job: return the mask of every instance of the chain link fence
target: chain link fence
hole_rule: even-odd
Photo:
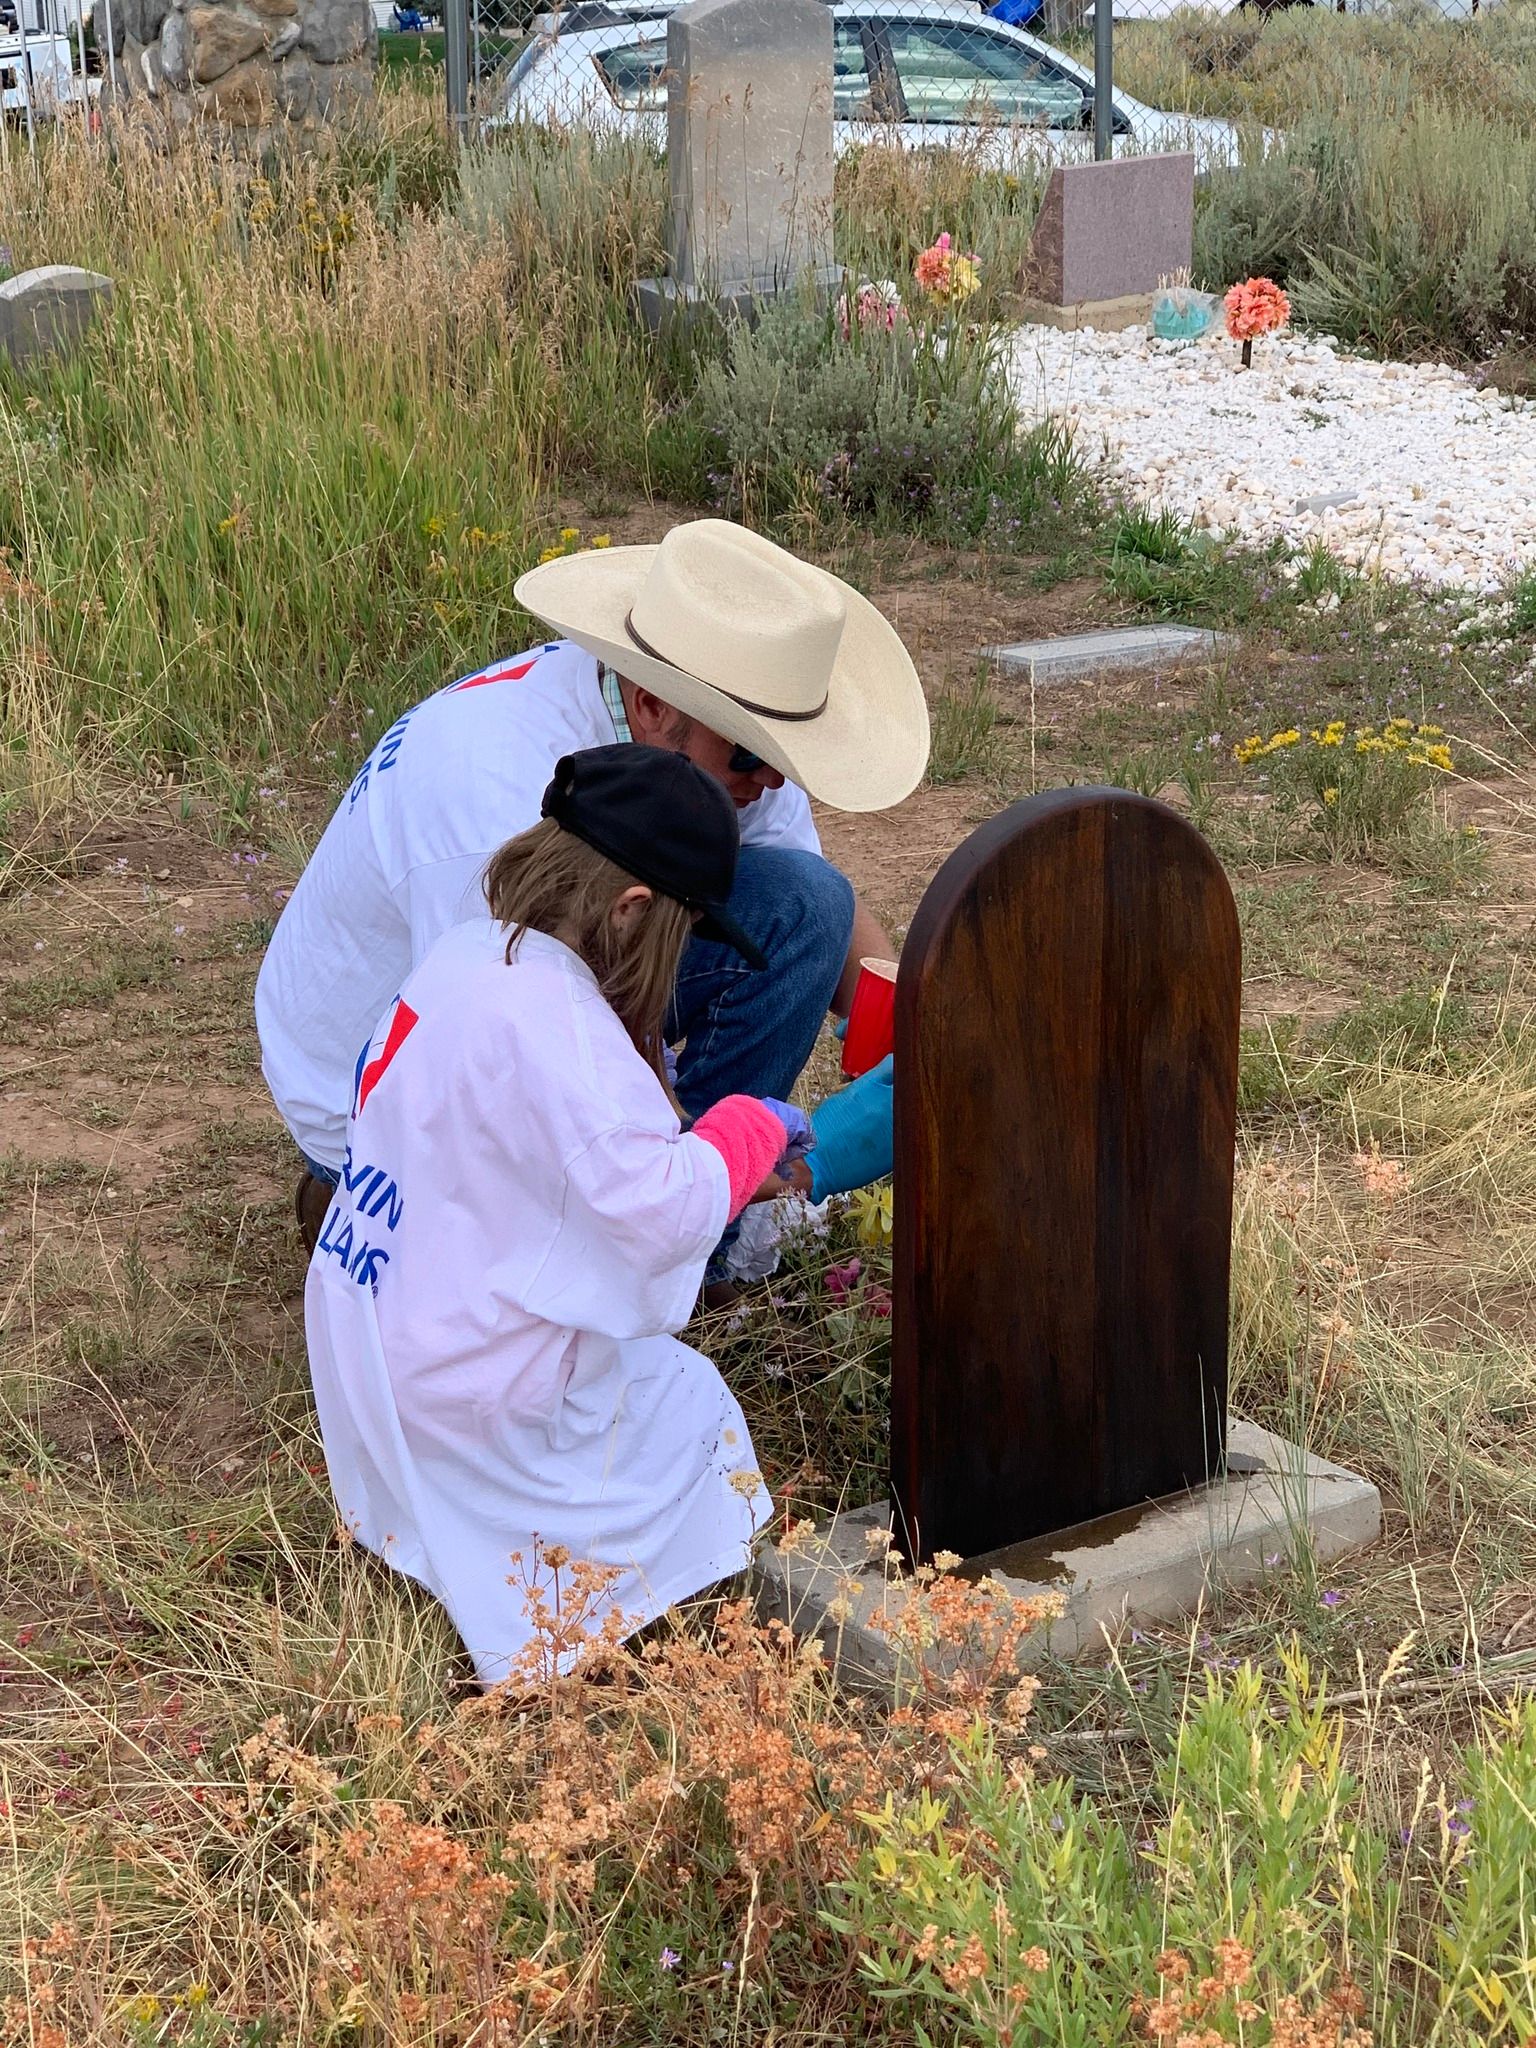
[[[918,146],[948,146],[971,139],[1063,162],[1128,146],[1173,147],[1163,133],[1138,135],[1136,113],[1097,89],[1112,60],[1110,7],[1166,5],[1170,0],[1096,0],[1063,0],[1005,0],[1002,12],[912,0],[833,0],[834,117],[840,149],[886,138]],[[667,19],[677,0],[578,0],[576,5],[530,18],[527,40],[515,58],[482,88],[476,112],[496,118],[529,119],[552,125],[635,129],[663,139],[667,91]],[[448,0],[452,68],[452,0]]]

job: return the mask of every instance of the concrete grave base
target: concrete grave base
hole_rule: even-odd
[[[671,275],[637,281],[634,287],[634,304],[646,329],[657,336],[680,320],[686,328],[702,318],[730,321],[740,318],[754,325],[764,305],[786,295],[784,287],[738,285],[711,290],[681,282]],[[795,293],[810,291],[822,305],[844,286],[845,273],[841,264],[819,268],[790,289]]]
[[[1094,1649],[1127,1621],[1164,1622],[1192,1613],[1216,1591],[1258,1583],[1308,1547],[1319,1564],[1370,1545],[1381,1533],[1381,1503],[1375,1485],[1251,1423],[1230,1425],[1227,1474],[1206,1486],[971,1560],[959,1567],[964,1577],[994,1577],[1020,1599],[1055,1593],[1066,1602],[1061,1618],[1022,1642],[1020,1665]],[[822,1640],[829,1663],[846,1684],[884,1685],[897,1675],[888,1621],[909,1599],[907,1584],[885,1565],[883,1536],[890,1526],[886,1502],[843,1513],[788,1550],[773,1545],[759,1558],[759,1611],[787,1621],[798,1635]]]
[[[1041,298],[1027,298],[1022,302],[1021,317],[1024,324],[1035,324],[1066,331],[1090,330],[1106,333],[1119,333],[1134,327],[1150,328],[1152,318],[1153,293],[1139,293],[1116,298],[1072,304],[1057,304]]]

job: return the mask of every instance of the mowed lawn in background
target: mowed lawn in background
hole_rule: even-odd
[[[900,278],[944,227],[984,264],[974,315],[886,354],[789,321],[756,344],[655,355],[630,321],[628,284],[659,262],[664,170],[643,151],[523,138],[457,164],[428,97],[402,90],[317,159],[239,178],[210,155],[88,152],[74,136],[0,178],[0,232],[18,262],[78,259],[118,278],[113,318],[75,362],[8,382],[0,477],[5,778],[0,787],[0,1344],[7,1586],[0,1604],[0,2040],[18,2043],[1084,2041],[1519,2042],[1536,2029],[1536,1956],[1524,1886],[1536,1860],[1536,1494],[1531,1195],[1536,1046],[1530,1025],[1532,580],[1485,600],[1431,600],[1306,560],[1240,554],[1100,496],[1070,449],[1013,431],[986,325],[1005,314],[1034,194],[956,159],[918,167],[873,151],[840,169],[840,253],[863,273]],[[822,819],[830,850],[899,930],[950,847],[1008,800],[1073,779],[1160,793],[1207,831],[1231,874],[1245,926],[1245,1033],[1232,1314],[1236,1405],[1371,1473],[1388,1503],[1381,1548],[1321,1575],[1299,1545],[1260,1593],[1015,1685],[1011,1622],[985,1592],[941,1576],[915,1610],[929,1641],[971,1646],[973,1679],[924,1669],[913,1641],[896,1702],[837,1695],[814,1659],[710,1606],[593,1685],[535,1673],[524,1696],[480,1703],[439,1612],[338,1541],[307,1389],[290,1152],[260,1083],[248,1002],[260,950],[337,791],[400,708],[533,631],[509,597],[514,574],[546,548],[645,539],[713,504],[746,514],[871,592],[913,645],[935,717],[931,778],[895,815]],[[699,1339],[738,1390],[787,1526],[884,1487],[890,1261],[878,1210],[863,1204]],[[1375,78],[1443,74],[1425,117],[1462,122],[1482,29],[1275,22],[1241,59],[1255,78],[1286,51],[1346,143]],[[1225,624],[1237,642],[1213,667],[1035,691],[976,660],[995,641],[1160,613]],[[588,1596],[579,1572],[526,1560],[559,1641]],[[898,415],[922,442],[900,474],[871,453]],[[780,395],[793,400],[799,462],[784,461]],[[1511,9],[1499,76],[1523,57]]]

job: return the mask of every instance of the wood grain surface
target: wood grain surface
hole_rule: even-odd
[[[947,1549],[968,1557],[1201,1483],[1221,1466],[1227,1394],[1227,1321],[1241,976],[1239,927],[1228,882],[1205,840],[1170,808],[1118,789],[1067,789],[1021,801],[976,831],[947,861],[924,896],[903,949],[897,994],[892,1480],[899,1545],[915,1562]]]

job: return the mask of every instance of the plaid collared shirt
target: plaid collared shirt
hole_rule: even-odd
[[[602,694],[614,726],[616,741],[625,743],[633,741],[624,705],[618,674],[606,664],[599,664],[599,677]]]

